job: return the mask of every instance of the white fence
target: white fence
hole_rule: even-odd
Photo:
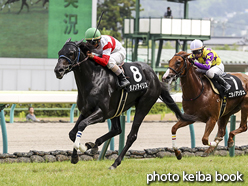
[[[143,18],[139,19],[139,33],[148,33],[152,34],[181,35],[189,35],[206,36],[210,36],[211,26],[211,22],[210,20],[206,20],[184,19],[178,19],[158,18]],[[124,34],[133,34],[134,32],[134,19],[125,19],[124,22]]]
[[[70,90],[77,90],[76,86],[73,73],[70,73],[64,76],[62,80],[57,79],[54,72],[54,68],[57,62],[57,59],[53,59],[23,58],[0,58],[0,91],[26,91],[30,90],[37,91],[35,90],[44,91]]]

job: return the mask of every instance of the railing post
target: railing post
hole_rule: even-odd
[[[114,138],[112,138],[106,141],[105,142],[98,158],[98,160],[103,160],[104,158],[109,145],[110,143],[110,150],[114,150]],[[111,126],[112,124],[110,119],[107,120],[109,130],[111,130]]]
[[[131,112],[131,108],[130,107],[127,111],[127,122],[130,123]]]
[[[228,129],[226,125],[226,129],[224,130],[226,130],[224,138],[224,142],[225,146],[228,146]]]
[[[7,134],[6,125],[4,115],[4,110],[1,110],[0,114],[1,120],[0,119],[1,123],[2,136],[3,142],[3,153],[8,153],[8,147]]]
[[[14,121],[14,110],[16,106],[16,104],[12,104],[10,112],[10,123],[13,123]]]
[[[192,124],[189,125],[190,130],[191,142],[191,148],[195,148],[195,138],[194,125]]]
[[[114,137],[112,137],[110,143],[110,150],[114,151]],[[110,132],[112,124],[110,119],[107,120],[109,130]]]
[[[74,110],[76,106],[76,104],[72,104],[70,111],[70,123],[74,123]]]
[[[232,115],[230,121],[230,132],[234,130],[235,130],[236,126],[236,116],[234,115]],[[235,155],[235,135],[233,138],[234,143],[233,147],[229,148],[229,153],[230,157],[234,157]]]
[[[98,160],[103,160],[105,156],[107,150],[111,140],[110,138],[109,140],[107,140],[104,144],[102,149],[98,158]]]
[[[191,148],[195,148],[195,138],[194,125],[192,124],[189,125],[191,140]],[[183,108],[181,109],[182,113],[184,113]]]
[[[122,132],[119,136],[119,147],[118,154],[120,154],[124,147],[125,139],[125,117],[123,114],[120,116],[120,120]]]

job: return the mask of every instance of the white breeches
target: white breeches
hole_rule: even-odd
[[[207,76],[212,79],[214,76],[214,74],[221,75],[224,73],[224,65],[221,63],[220,65],[216,65],[216,66],[210,68],[206,73]]]
[[[122,49],[118,51],[111,54],[110,55],[109,61],[107,65],[108,68],[111,69],[117,64],[117,65],[121,64],[124,60],[126,56],[126,51],[124,47],[122,47]]]

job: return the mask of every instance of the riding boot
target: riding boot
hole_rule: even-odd
[[[215,80],[219,83],[225,88],[225,89],[226,94],[231,87],[231,85],[226,82],[223,77],[216,74],[215,74],[213,78]]]
[[[126,78],[122,71],[119,67],[120,66],[114,65],[114,67],[110,69],[117,75],[119,81],[120,87],[123,88],[129,85],[130,85],[130,83]]]
[[[120,86],[122,88],[126,87],[126,86],[130,85],[130,82],[128,81],[123,73],[122,73],[117,76],[119,80]]]

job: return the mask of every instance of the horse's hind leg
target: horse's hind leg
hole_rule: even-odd
[[[209,142],[209,136],[213,130],[215,125],[217,121],[217,119],[216,118],[218,117],[217,115],[215,119],[214,115],[213,117],[210,118],[207,122],[205,128],[205,130],[202,140],[203,145],[207,145],[211,146],[202,154],[202,157],[206,157],[210,155],[212,153],[213,153],[216,147],[216,145],[215,144],[211,145]]]
[[[98,145],[99,146],[104,142],[109,139],[121,133],[122,132],[120,124],[120,117],[116,117],[116,118],[111,119],[112,127],[111,125],[111,130],[109,132],[97,139],[96,140],[94,146],[91,146],[94,144],[86,143],[86,144],[88,148],[88,149],[92,148],[91,153],[93,154],[97,153],[98,149]]]
[[[135,114],[134,119],[131,130],[128,136],[127,135],[127,140],[125,145],[118,157],[109,169],[114,169],[119,165],[120,165],[123,158],[126,153],[133,143],[137,138],[137,134],[140,126],[144,118],[148,113],[151,108],[156,101],[157,100],[150,99],[148,102],[146,97],[144,97],[140,99],[138,105],[136,106],[136,110]]]
[[[233,137],[237,134],[244,132],[247,130],[247,119],[248,107],[248,103],[246,102],[247,104],[244,105],[242,109],[241,107],[241,122],[239,128],[235,130],[230,132],[229,134],[228,145],[229,148],[233,146],[234,144]]]
[[[212,153],[214,153],[217,148],[219,143],[222,141],[224,136],[226,132],[226,126],[229,119],[230,115],[226,115],[222,117],[221,117],[218,122],[218,130],[217,135],[214,140],[213,142],[210,142],[209,147],[203,154],[202,156],[205,157]]]

